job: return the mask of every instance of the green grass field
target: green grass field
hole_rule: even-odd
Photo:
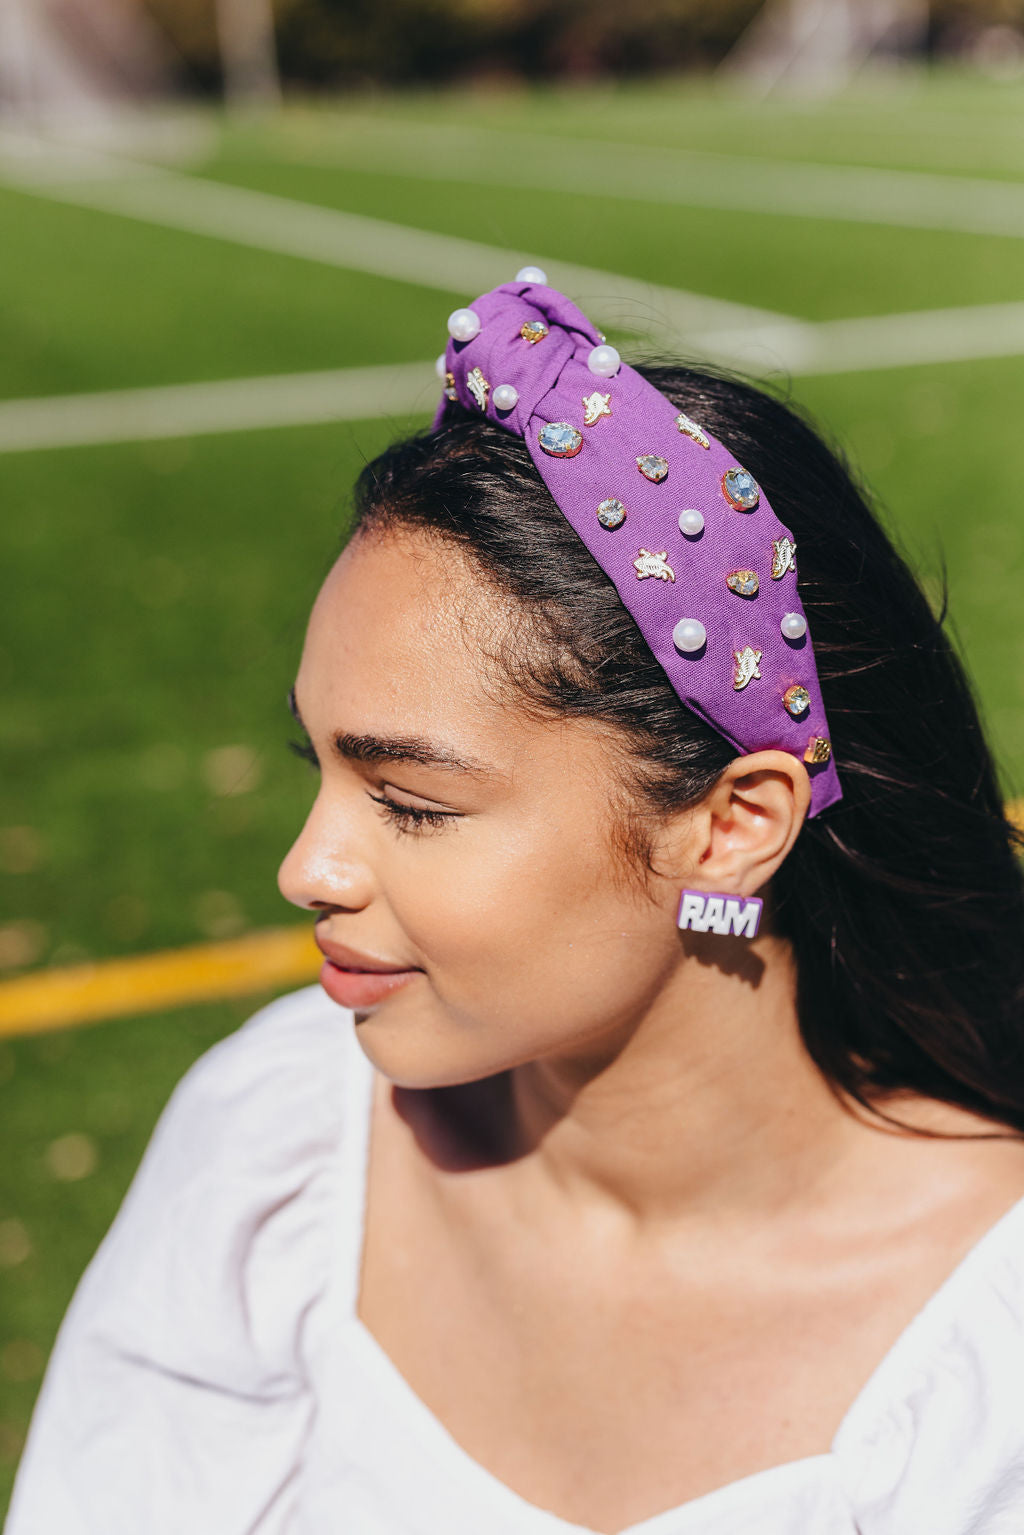
[[[276,867],[313,794],[309,771],[288,754],[285,695],[297,663],[307,608],[343,534],[351,483],[362,462],[409,421],[365,421],[1,455],[4,631],[0,637],[4,798],[0,829],[0,961],[9,971],[177,945],[289,920],[275,884]],[[579,186],[560,192],[472,178],[458,160],[459,135],[508,163],[521,133],[590,146],[599,173],[603,141],[783,161],[991,178],[1011,192],[1024,178],[1024,87],[941,78],[821,103],[759,104],[687,83],[503,94],[418,94],[330,108],[294,106],[278,122],[225,125],[213,119],[182,170],[227,184],[589,266],[816,321],[1024,300],[1024,241],[1012,237],[630,199]],[[434,358],[442,346],[446,313],[474,295],[401,282],[70,205],[7,185],[0,162],[0,400]],[[197,1054],[250,1013],[258,999],[0,1043],[0,1510],[3,1506],[47,1353],[74,1284],[115,1210],[169,1089]],[[787,388],[851,454],[931,588],[947,566],[953,619],[982,699],[1010,795],[1024,783],[1024,647],[1016,619],[1024,570],[1024,525],[1014,491],[1024,378],[1022,355],[795,378]],[[456,129],[454,159],[424,170],[423,128]]]

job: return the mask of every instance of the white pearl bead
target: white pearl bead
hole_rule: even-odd
[[[805,617],[798,613],[788,613],[782,618],[780,626],[782,633],[787,639],[796,640],[804,636],[807,630],[807,622]]]
[[[446,354],[442,353],[437,357],[435,365],[435,370],[437,377],[441,380],[446,379],[447,367],[447,363]]]
[[[678,650],[685,652],[697,652],[705,645],[707,638],[706,629],[698,620],[690,618],[684,618],[677,623],[673,630],[673,641]]]
[[[705,524],[704,518],[700,511],[695,509],[688,509],[681,513],[678,520],[680,529],[686,536],[695,537],[703,531]]]
[[[456,309],[449,317],[447,324],[448,330],[452,337],[458,341],[467,342],[473,339],[479,332],[481,328],[481,321],[479,316],[474,310],[467,308]]]
[[[518,392],[514,386],[506,384],[496,386],[491,394],[494,407],[500,411],[511,411],[518,402]]]
[[[610,345],[604,344],[592,349],[588,355],[587,364],[590,371],[598,376],[610,378],[616,375],[621,365],[621,357],[617,349]]]
[[[547,285],[547,275],[542,269],[536,266],[527,265],[519,270],[516,275],[515,281],[519,281]]]

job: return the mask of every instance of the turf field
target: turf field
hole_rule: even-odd
[[[446,314],[486,285],[463,283],[470,241],[513,274],[521,259],[593,269],[641,284],[654,317],[675,289],[721,302],[693,338],[783,316],[815,362],[781,348],[762,367],[849,450],[932,590],[947,567],[955,627],[976,680],[1011,795],[1024,783],[1024,658],[1018,620],[1024,529],[1014,490],[1024,389],[1024,86],[940,78],[815,103],[761,103],[686,83],[525,93],[379,96],[336,108],[295,106],[271,124],[194,121],[175,152],[113,212],[108,177],[30,165],[0,141],[0,446],[9,402],[102,394],[104,426],[79,445],[0,452],[4,581],[0,961],[8,973],[216,939],[289,920],[273,876],[313,792],[308,770],[288,754],[285,694],[296,668],[306,609],[344,530],[351,480],[368,454],[431,409]],[[253,1009],[249,1000],[0,1042],[0,1510],[53,1335],[77,1277],[114,1212],[168,1091],[193,1058]],[[216,413],[198,429],[185,385],[425,362],[412,392],[324,422],[314,410],[240,431]],[[126,430],[127,392],[179,385],[161,437]],[[611,303],[606,329],[630,356],[644,351],[634,286],[631,311]]]

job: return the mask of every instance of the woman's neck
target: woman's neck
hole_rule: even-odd
[[[551,1192],[619,1211],[641,1224],[713,1212],[717,1215],[775,1212],[826,1191],[865,1128],[845,1109],[806,1051],[798,1027],[792,958],[787,944],[768,936],[746,951],[752,964],[723,969],[708,946],[696,949],[640,1021],[632,1021],[615,1037],[595,1040],[590,1051],[529,1062],[511,1072],[511,1098],[519,1156],[526,1156]]]

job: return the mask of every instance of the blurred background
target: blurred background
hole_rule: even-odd
[[[111,1219],[171,1087],[196,1056],[272,994],[315,976],[308,936],[277,895],[274,872],[314,795],[310,771],[289,754],[285,696],[297,664],[308,606],[342,539],[354,474],[389,438],[429,420],[448,311],[533,262],[580,302],[629,358],[670,351],[740,367],[808,409],[850,455],[936,601],[946,569],[954,629],[975,679],[1011,800],[1024,769],[1024,651],[1018,625],[1024,532],[1013,489],[1024,394],[1024,0],[392,0],[0,0],[0,545],[2,551],[0,908],[0,1508],[2,1512],[48,1351],[75,1282]]]

